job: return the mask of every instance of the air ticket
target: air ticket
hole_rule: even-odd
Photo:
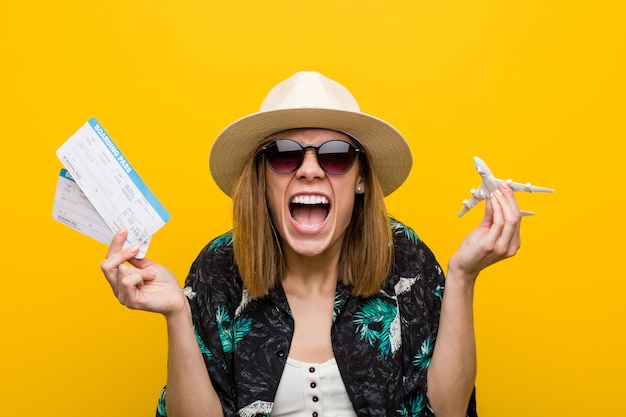
[[[144,183],[120,150],[96,119],[92,118],[84,125],[59,148],[56,153],[68,172],[62,172],[57,189],[54,213],[56,219],[100,241],[106,240],[122,227],[128,230],[127,244],[137,244],[141,248],[137,258],[145,256],[151,236],[170,219],[169,213]],[[91,209],[95,210],[101,220],[108,228],[111,234],[106,233],[98,223]],[[70,192],[73,186],[72,181],[78,186],[91,207],[86,204],[82,195],[75,190]]]
[[[99,214],[65,168],[62,168],[57,182],[57,187],[54,200],[53,217],[58,221],[69,226],[74,229],[95,239],[100,242],[109,245],[112,239],[114,234]]]

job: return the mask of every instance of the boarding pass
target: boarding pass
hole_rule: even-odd
[[[110,243],[113,234],[123,227],[129,231],[126,246],[132,244],[139,245],[140,250],[136,257],[141,258],[145,256],[152,235],[170,220],[170,215],[142,180],[129,162],[101,125],[95,118],[91,118],[57,150],[56,154],[65,167],[58,179],[53,212],[55,219],[103,243]]]

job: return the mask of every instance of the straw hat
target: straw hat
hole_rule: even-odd
[[[358,104],[350,92],[340,84],[316,72],[299,72],[275,86],[268,94],[262,104],[259,112],[244,117],[227,126],[219,135],[212,146],[209,161],[210,171],[216,183],[223,192],[230,196],[235,178],[246,159],[266,137],[280,131],[299,128],[322,128],[339,131],[350,135],[362,144],[371,163],[373,171],[378,178],[385,196],[390,194],[401,185],[409,174],[412,164],[411,152],[407,143],[401,134],[389,124],[378,118],[361,112]]]

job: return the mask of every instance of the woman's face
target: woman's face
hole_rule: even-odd
[[[294,172],[287,174],[277,173],[266,163],[266,195],[273,223],[280,236],[285,250],[290,249],[301,256],[312,257],[327,253],[330,249],[335,254],[339,253],[345,232],[351,220],[356,193],[361,193],[365,186],[361,177],[358,157],[350,170],[343,174],[336,175],[328,174],[320,167],[314,149],[308,148],[305,153],[302,163]],[[350,137],[340,132],[323,129],[299,129],[283,132],[278,138],[289,138],[304,146],[309,145],[318,146],[327,141],[335,139],[343,140],[358,146]]]

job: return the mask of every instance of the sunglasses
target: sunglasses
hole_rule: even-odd
[[[315,150],[316,155],[319,166],[328,174],[336,175],[340,175],[349,171],[353,165],[358,153],[363,151],[346,141],[335,139],[327,141],[318,146],[309,145],[303,146],[299,143],[291,139],[279,139],[261,149],[271,169],[280,174],[288,174],[297,170],[303,162],[306,150],[310,148]]]

